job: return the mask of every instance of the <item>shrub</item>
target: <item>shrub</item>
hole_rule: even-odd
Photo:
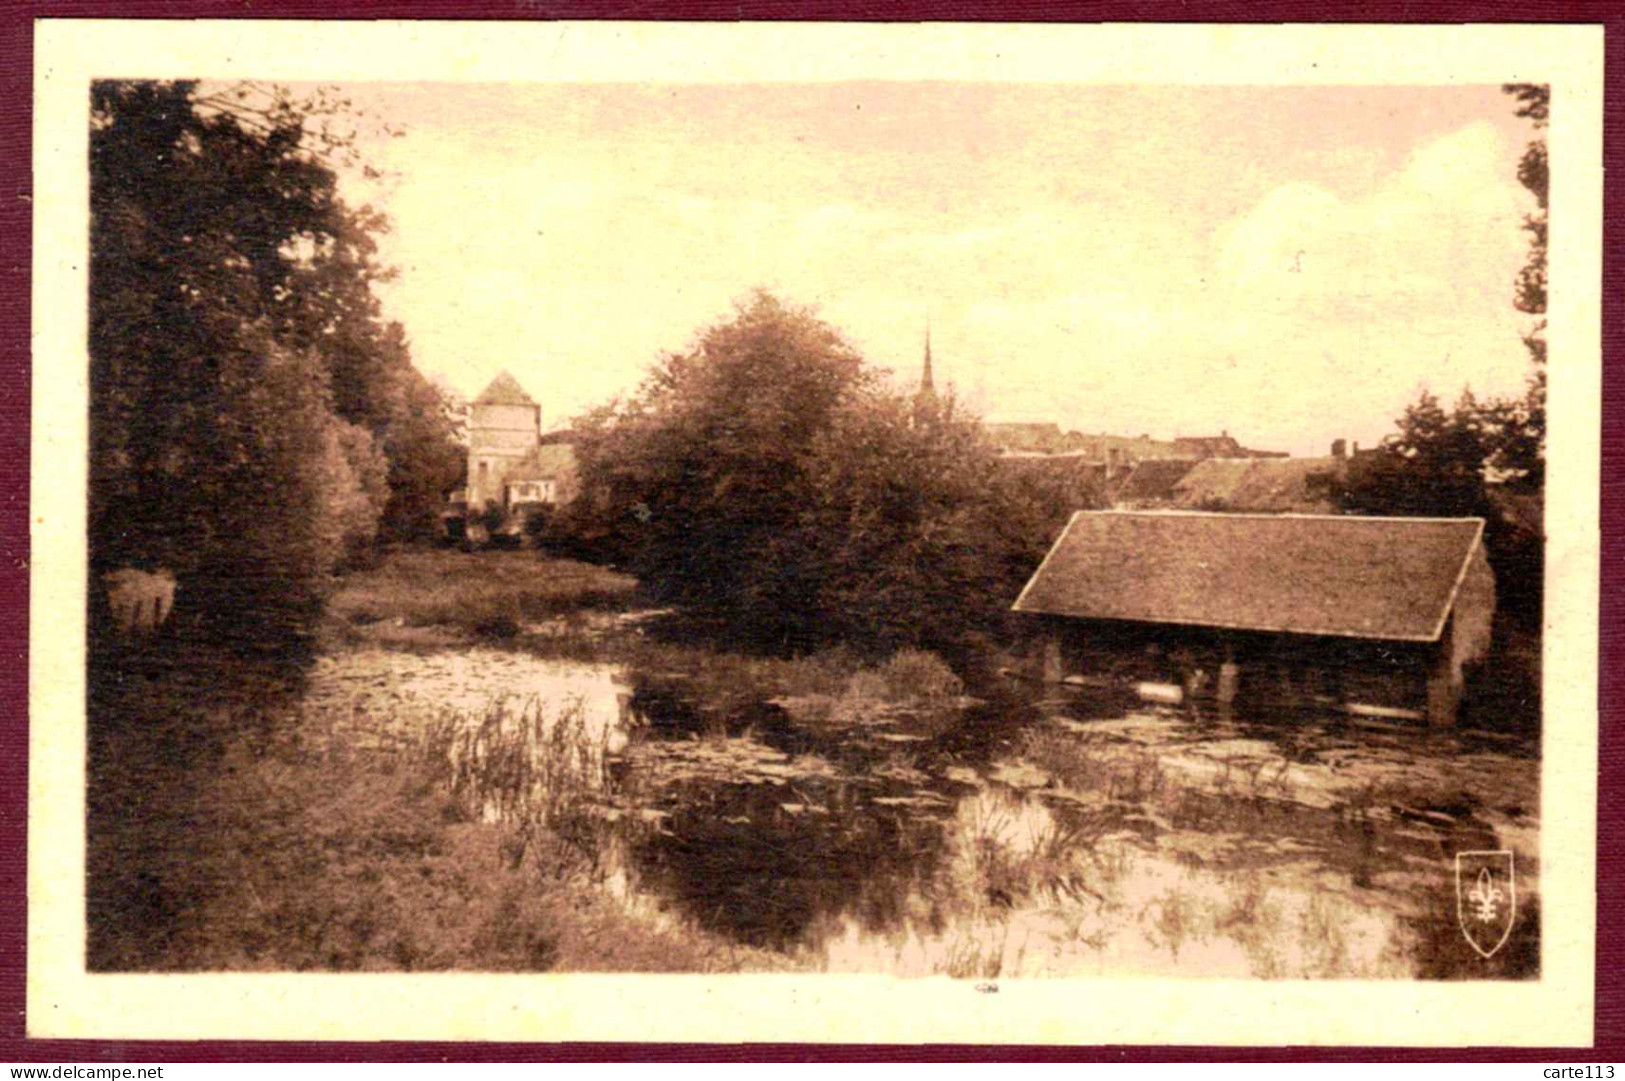
[[[507,514],[501,505],[494,501],[487,501],[482,509],[473,518],[490,532],[494,533],[502,528],[506,524]]]
[[[933,653],[917,650],[903,650],[892,656],[879,670],[879,677],[883,681],[887,697],[896,700],[927,700],[932,701],[959,697],[964,691],[964,683],[943,660]]]
[[[523,520],[522,529],[525,536],[534,539],[548,534],[554,517],[553,507],[543,506],[531,510],[526,513]]]

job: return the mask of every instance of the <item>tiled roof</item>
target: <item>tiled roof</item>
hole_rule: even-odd
[[[1117,498],[1122,501],[1159,500],[1171,500],[1174,496],[1174,486],[1198,464],[1190,459],[1164,459],[1147,459],[1135,465],[1118,493]]]
[[[1329,491],[1315,488],[1312,479],[1333,477],[1342,467],[1341,459],[1327,457],[1312,458],[1246,459],[1208,459],[1199,463],[1172,486],[1175,506],[1193,509],[1220,509],[1214,504],[1222,504],[1225,510],[1241,512],[1278,512],[1325,513],[1334,509]]]
[[[1106,477],[1106,466],[1085,456],[1074,454],[1053,455],[1031,454],[1000,455],[994,462],[1007,475],[1035,479],[1047,479],[1072,485],[1072,492],[1076,500],[1072,505],[1095,505]]]
[[[1433,641],[1438,639],[1483,529],[1482,519],[1415,519],[1281,515],[1201,514],[1186,512],[1077,512],[1015,603],[1017,612],[1390,640]]]

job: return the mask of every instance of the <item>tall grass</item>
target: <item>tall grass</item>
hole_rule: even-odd
[[[686,697],[726,714],[763,701],[779,698],[826,700],[830,703],[939,704],[959,697],[965,689],[962,680],[934,653],[904,650],[878,665],[867,665],[858,653],[839,647],[793,658],[780,658],[719,651],[708,646],[671,643],[648,635],[599,642],[592,656],[624,664],[647,678],[681,683]]]
[[[1163,765],[1156,754],[1148,750],[1120,745],[1109,746],[1076,733],[1054,728],[1035,727],[1023,730],[1020,740],[1021,757],[1042,769],[1071,791],[1101,793],[1111,800],[1140,804],[1152,804],[1171,790]]]
[[[579,698],[552,706],[533,697],[493,699],[479,716],[445,711],[424,731],[420,753],[436,782],[444,786],[463,813],[496,825],[503,835],[502,853],[509,869],[519,869],[529,857],[555,878],[579,871],[598,872],[605,826],[603,811],[609,785],[608,763],[617,725],[591,718]]]

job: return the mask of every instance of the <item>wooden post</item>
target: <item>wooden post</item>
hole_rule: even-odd
[[[1224,659],[1220,665],[1216,690],[1216,699],[1221,706],[1228,707],[1233,704],[1238,693],[1240,668],[1235,660],[1233,645],[1227,641],[1225,646]]]
[[[1055,684],[1061,683],[1065,675],[1062,657],[1061,631],[1052,628],[1045,638],[1043,668],[1043,682]]]
[[[1435,728],[1447,728],[1456,726],[1460,694],[1460,688],[1456,681],[1453,662],[1453,618],[1447,622],[1436,648],[1437,652],[1430,670],[1427,685],[1427,721],[1429,726]]]

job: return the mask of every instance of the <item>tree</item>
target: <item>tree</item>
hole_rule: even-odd
[[[1536,210],[1525,216],[1523,228],[1529,235],[1529,255],[1514,285],[1514,304],[1519,310],[1539,317],[1523,339],[1534,366],[1522,397],[1491,402],[1486,411],[1486,423],[1491,432],[1490,465],[1523,490],[1536,490],[1543,484],[1547,389],[1545,319],[1547,304],[1547,266],[1549,166],[1546,140],[1541,137],[1530,140],[1519,163],[1518,178],[1536,199]],[[1545,129],[1549,118],[1550,87],[1542,84],[1510,84],[1502,88],[1518,102],[1516,115],[1529,120],[1537,132]]]
[[[1545,314],[1547,301],[1547,283],[1546,262],[1548,222],[1549,166],[1547,145],[1544,138],[1535,138],[1528,143],[1519,164],[1518,179],[1536,198],[1538,209],[1525,217],[1524,228],[1530,235],[1530,256],[1516,281],[1515,303],[1519,310],[1533,314]],[[1545,85],[1527,84],[1508,84],[1502,89],[1517,100],[1516,116],[1530,120],[1536,131],[1544,130],[1549,120],[1550,87]]]
[[[341,106],[322,93],[301,103],[281,91],[255,92],[249,86],[203,95],[195,83],[101,82],[91,88],[90,552],[93,572],[123,563],[162,564],[184,575],[183,602],[217,628],[267,640],[302,630],[317,607],[325,576],[371,537],[386,507],[413,500],[437,436],[413,411],[414,376],[401,332],[380,322],[370,284],[380,278],[371,237],[382,219],[342,203],[328,155],[347,152],[326,122]]]
[[[1396,423],[1399,431],[1375,451],[1355,457],[1332,483],[1332,493],[1343,512],[1384,516],[1477,517],[1485,519],[1485,547],[1497,580],[1499,605],[1503,611],[1528,625],[1539,626],[1543,593],[1543,537],[1512,504],[1519,500],[1537,500],[1539,494],[1486,483],[1486,470],[1499,434],[1491,428],[1498,406],[1480,404],[1466,388],[1452,411],[1447,413],[1432,394],[1424,390]]]
[[[952,649],[997,626],[1077,496],[1004,471],[974,418],[958,417],[951,394],[922,416],[912,400],[885,390],[842,336],[807,312],[760,292],[738,308],[733,319],[704,331],[690,350],[664,358],[632,400],[603,408],[579,422],[583,496],[571,509],[568,529],[611,543],[657,597],[717,617],[733,636],[767,650],[789,653],[839,640],[864,651],[885,652],[910,643]]]
[[[1447,517],[1481,516],[1488,513],[1483,472],[1486,455],[1479,404],[1469,388],[1465,387],[1452,412],[1446,412],[1435,395],[1424,389],[1396,422],[1398,431],[1373,452],[1352,459],[1341,478],[1333,482],[1333,494],[1344,511],[1351,513],[1400,516]]]
[[[766,635],[784,634],[795,604],[790,600],[799,566],[777,562],[783,534],[795,524],[805,452],[819,432],[828,427],[841,400],[865,380],[860,359],[835,332],[804,311],[760,292],[737,309],[734,319],[705,330],[691,349],[663,358],[631,401],[588,420],[581,457],[584,486],[603,490],[598,502],[614,516],[636,573],[664,600],[708,610]]]
[[[912,645],[954,651],[1004,635],[1011,603],[1073,511],[1104,505],[1098,488],[1076,471],[1025,467],[1026,461],[1000,459],[977,418],[960,415],[951,392],[923,411],[918,400],[870,388],[852,397],[810,448],[798,530],[788,536],[785,557],[813,570],[802,590],[818,629],[829,637],[883,653]]]

